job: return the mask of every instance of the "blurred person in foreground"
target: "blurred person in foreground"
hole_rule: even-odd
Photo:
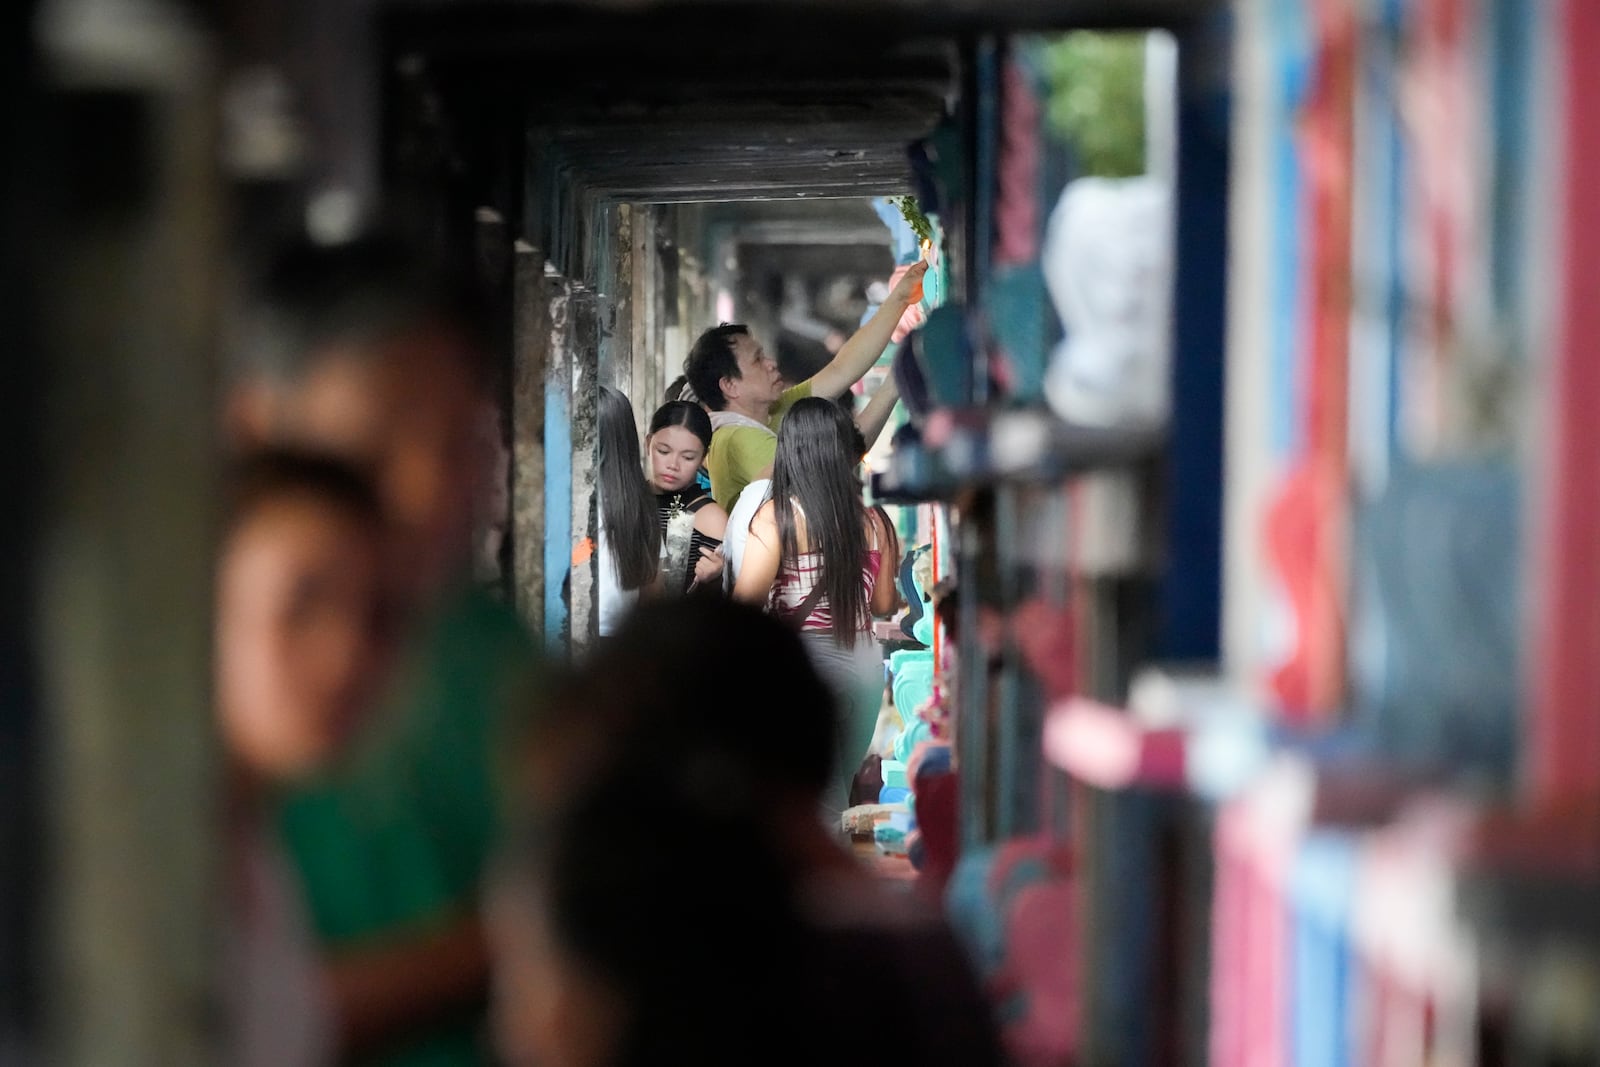
[[[970,971],[942,920],[916,896],[872,876],[817,817],[837,741],[832,699],[793,631],[760,612],[718,597],[644,603],[614,636],[554,687],[525,744],[528,827],[514,838],[506,875],[491,898],[496,952],[496,1029],[508,1063],[564,1067],[881,1062],[885,1019],[893,1020],[895,1057],[918,1064],[976,1067],[999,1063],[992,1022]],[[682,685],[683,669],[708,647],[722,652],[719,680],[729,699],[707,699],[702,687]]]
[[[482,353],[472,301],[440,272],[397,243],[373,236],[339,246],[291,245],[268,267],[241,316],[237,360],[226,416],[237,442],[320,449],[371,472],[391,530],[388,572],[407,625],[390,699],[349,765],[286,796],[281,831],[305,884],[312,918],[323,945],[344,1058],[394,1067],[449,1067],[485,1063],[483,1015],[487,980],[486,948],[478,915],[482,878],[498,829],[493,754],[508,696],[533,661],[531,644],[512,611],[472,586],[470,568],[474,492],[482,483]]]
[[[223,943],[228,1063],[234,1067],[322,1067],[336,1062],[336,1023],[297,880],[284,857],[272,819],[275,793],[339,760],[376,698],[387,660],[382,515],[371,486],[352,470],[331,461],[289,453],[263,453],[244,461],[235,472],[217,563],[215,628],[216,708],[226,762],[227,921]]]

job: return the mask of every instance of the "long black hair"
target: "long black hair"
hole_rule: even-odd
[[[870,614],[862,576],[867,557],[866,512],[855,470],[851,420],[836,403],[820,397],[798,400],[781,422],[773,470],[772,493],[783,559],[791,562],[800,556],[795,510],[803,514],[810,550],[821,554],[823,584],[832,618],[833,635],[841,644],[852,643]]]
[[[665,428],[676,426],[683,427],[701,440],[707,452],[709,452],[713,432],[709,417],[704,409],[698,404],[682,400],[672,400],[662,405],[654,414],[650,423],[648,434],[652,435]]]
[[[600,496],[610,553],[623,589],[638,589],[652,582],[658,570],[661,534],[655,498],[644,476],[636,425],[629,402],[619,391],[603,386],[599,389]]]

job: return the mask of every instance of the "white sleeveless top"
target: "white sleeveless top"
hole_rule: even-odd
[[[737,581],[754,516],[769,497],[771,479],[758,479],[748,484],[741,492],[731,510],[724,538],[724,553],[729,562],[732,581]]]
[[[602,637],[615,632],[638,601],[639,589],[628,590],[622,589],[610,546],[606,526],[602,517],[599,523],[597,551],[599,555],[598,568],[598,632]]]

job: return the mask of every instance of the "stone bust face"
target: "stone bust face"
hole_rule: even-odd
[[[1046,283],[1067,335],[1053,355],[1046,381],[1046,394],[1057,413],[1070,422],[1091,425],[1147,424],[1165,421],[1168,406],[1169,316],[1171,280],[1171,235],[1170,196],[1164,183],[1149,178],[1115,179],[1086,178],[1070,183],[1050,218],[1043,261]]]

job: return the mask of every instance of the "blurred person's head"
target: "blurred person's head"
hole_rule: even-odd
[[[510,871],[494,897],[490,923],[497,959],[497,1030],[507,1063],[578,1067],[698,1064],[713,1067],[759,1061],[856,1063],[873,1053],[840,1032],[852,1022],[818,997],[837,976],[814,957],[805,920],[810,878],[833,863],[851,864],[818,818],[831,773],[839,723],[834,699],[792,628],[750,606],[714,597],[644,602],[614,635],[548,686],[523,755],[531,831],[513,839]],[[714,692],[695,677],[710,648],[718,665]]]
[[[653,581],[659,568],[660,531],[657,507],[643,473],[636,425],[629,400],[615,389],[602,386],[598,394],[600,500],[607,531],[607,542],[621,587],[628,590],[638,589]]]
[[[859,632],[870,610],[861,575],[867,556],[866,513],[856,469],[861,457],[855,448],[860,436],[851,419],[837,403],[814,396],[798,401],[784,418],[778,434],[771,490],[783,558],[793,561],[799,557],[799,522],[804,521],[808,550],[822,555],[822,573],[835,634],[842,638]]]
[[[685,374],[699,401],[712,411],[729,410],[764,420],[781,396],[784,384],[776,359],[768,354],[743,324],[723,324],[707,330],[697,339],[685,360]]]
[[[768,1060],[762,1049],[780,1050],[784,1062],[818,1062],[826,1047],[817,1032],[826,1019],[807,959],[807,942],[794,910],[795,881],[748,808],[724,800],[695,780],[690,766],[636,759],[590,778],[565,804],[518,840],[491,906],[491,932],[496,952],[496,1028],[501,1054],[511,1067],[720,1067]]]
[[[284,250],[264,272],[239,320],[235,375],[226,415],[236,440],[246,448],[265,444],[329,452],[371,472],[394,530],[397,572],[423,592],[439,587],[468,559],[478,479],[474,468],[482,461],[480,363],[483,353],[471,292],[405,245],[378,236],[332,247],[301,242]]]
[[[235,473],[217,564],[215,634],[216,702],[224,745],[234,764],[258,781],[279,781],[303,776],[335,760],[360,725],[383,680],[386,646],[381,513],[374,491],[360,474],[333,460],[286,452],[264,452],[243,460]]]
[[[642,603],[613,635],[590,652],[580,665],[548,687],[525,754],[534,762],[528,777],[536,806],[550,808],[594,770],[638,752],[672,765],[693,761],[701,768],[716,768],[725,794],[751,797],[751,805],[813,810],[830,778],[837,731],[835,700],[813,666],[798,636],[781,622],[749,606],[719,598],[686,598]],[[710,654],[717,664],[715,693],[697,681],[696,672]]]
[[[680,491],[694,484],[711,444],[712,428],[706,412],[697,404],[679,400],[666,403],[656,411],[651,420],[647,442],[652,484],[659,490],[670,492]]]

